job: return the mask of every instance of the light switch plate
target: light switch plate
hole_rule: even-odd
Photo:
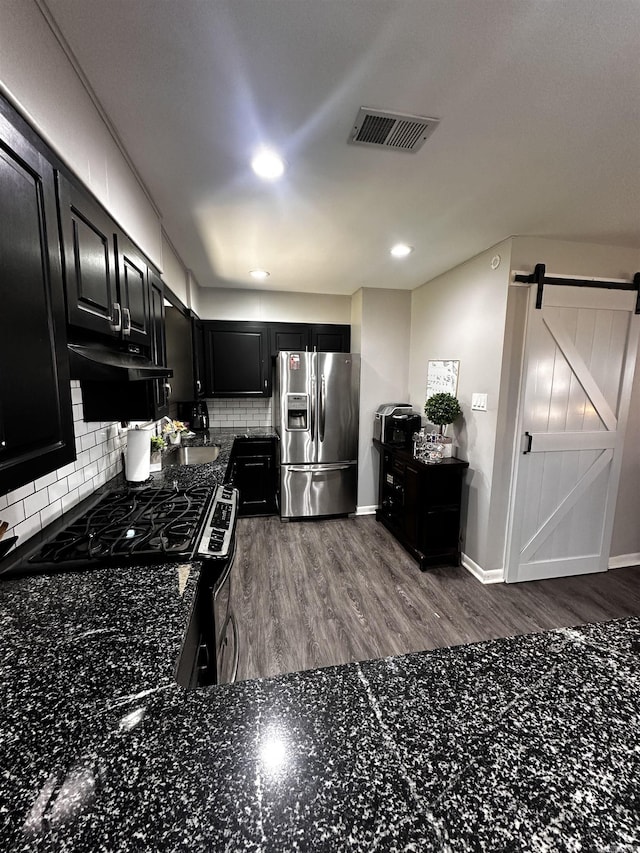
[[[487,393],[473,393],[472,396],[471,409],[477,411],[487,411]]]

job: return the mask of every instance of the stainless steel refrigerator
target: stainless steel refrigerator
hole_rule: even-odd
[[[276,431],[280,438],[280,513],[282,518],[298,518],[350,514],[356,510],[360,364],[360,355],[347,353],[299,352],[286,351],[278,354],[276,365],[274,409]]]

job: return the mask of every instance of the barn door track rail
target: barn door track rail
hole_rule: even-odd
[[[513,277],[516,282],[537,284],[536,309],[542,309],[543,291],[545,285],[565,285],[627,291],[637,291],[635,314],[640,314],[640,272],[636,272],[632,282],[581,279],[551,276],[547,276],[545,264],[536,264],[534,272],[528,275],[524,274],[517,274]]]

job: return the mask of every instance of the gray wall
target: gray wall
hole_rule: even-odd
[[[405,401],[408,397],[409,342],[411,323],[411,295],[409,291],[403,291],[363,288],[354,297],[354,309],[352,316],[354,339],[359,340],[359,350],[361,354],[361,379],[359,453],[358,507],[361,512],[371,511],[377,505],[379,456],[372,444],[374,415],[380,403]]]
[[[464,417],[449,430],[458,446],[457,456],[471,463],[465,484],[464,505],[464,539],[462,549],[475,562],[484,568],[490,568],[489,548],[494,531],[490,529],[489,518],[498,416],[509,269],[510,243],[505,241],[412,292],[409,394],[412,405],[422,413],[426,395],[428,360],[459,360],[458,396]],[[471,412],[471,397],[474,392],[487,393],[488,401],[487,412]],[[498,253],[502,258],[496,270],[491,269],[491,259]]]
[[[34,0],[2,0],[2,24],[0,28],[0,89],[22,109],[59,155],[93,192],[130,236],[159,268],[163,269],[160,221],[157,213],[126,156],[118,145],[40,9]]]

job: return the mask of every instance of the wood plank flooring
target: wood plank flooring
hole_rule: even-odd
[[[372,515],[350,519],[281,523],[277,517],[239,519],[237,530],[237,548],[232,595],[240,636],[239,680],[508,636],[640,614],[640,568],[619,569],[599,574],[517,584],[483,585],[463,568],[441,567],[422,574],[416,563]]]

